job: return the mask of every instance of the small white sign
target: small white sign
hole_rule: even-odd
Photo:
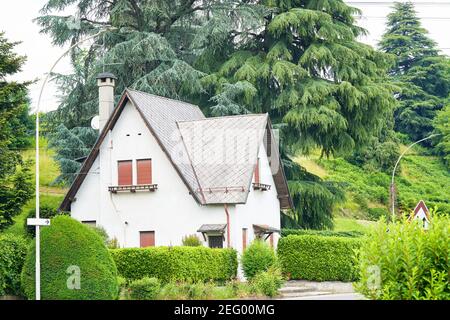
[[[49,226],[50,224],[50,219],[44,219],[28,218],[27,221],[27,225],[40,226]]]

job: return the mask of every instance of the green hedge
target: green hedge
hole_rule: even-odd
[[[108,300],[117,298],[118,289],[117,272],[114,262],[108,250],[100,237],[91,227],[84,225],[70,217],[61,215],[52,219],[50,226],[41,229],[41,295],[43,300]],[[26,258],[21,277],[22,285],[24,292],[29,299],[35,299],[35,247],[34,242]]]
[[[310,235],[325,236],[344,237],[353,238],[360,237],[364,235],[364,233],[357,231],[342,231],[320,230],[298,229],[282,229],[281,232],[281,236],[284,237],[291,235]]]
[[[21,237],[13,235],[6,234],[4,235],[0,235],[0,296],[9,294],[12,295],[21,295],[20,276],[27,252],[28,247],[25,239]]]
[[[110,250],[115,261],[119,274],[129,280],[133,280],[140,279],[144,277],[155,277],[164,282],[180,280],[203,281],[207,281],[211,280],[222,281],[228,280],[235,277],[237,273],[237,254],[235,250],[231,249],[214,249],[203,247],[152,247],[150,248],[136,248],[114,249]]]
[[[298,279],[318,281],[329,281],[333,280],[344,281],[352,281],[356,280],[356,273],[354,257],[355,249],[359,248],[362,240],[354,238],[306,235],[299,236],[291,235],[280,239],[278,246],[278,256],[282,266],[283,272],[288,275],[291,279]]]

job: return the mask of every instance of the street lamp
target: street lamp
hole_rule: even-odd
[[[393,169],[392,174],[390,189],[392,206],[391,207],[392,212],[392,216],[393,222],[395,219],[395,186],[394,181],[395,177],[395,173],[401,159],[406,153],[409,149],[410,149],[415,145],[421,142],[442,134],[433,134],[429,136],[419,140],[409,145],[401,154],[397,160]]]
[[[48,225],[48,223],[43,223],[39,216],[40,212],[39,177],[40,179],[39,170],[39,115],[41,99],[42,97],[44,88],[47,83],[50,76],[53,70],[63,57],[69,53],[74,48],[84,42],[92,39],[107,31],[117,29],[112,27],[108,27],[104,29],[93,35],[81,40],[74,44],[57,59],[47,74],[43,82],[41,87],[37,105],[36,110],[36,120],[35,124],[36,128],[35,137],[36,156],[35,163],[35,180],[36,178],[35,184],[36,196],[35,194],[36,218],[34,221],[29,223],[31,225],[35,225],[36,231],[36,254],[35,277],[35,288],[36,300],[40,300],[41,297],[40,292],[40,225]]]

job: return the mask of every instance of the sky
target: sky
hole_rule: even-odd
[[[39,33],[39,26],[32,21],[39,15],[39,11],[48,0],[4,0],[0,14],[0,31],[4,31],[9,40],[23,42],[16,47],[16,52],[27,57],[27,61],[19,74],[15,75],[13,79],[18,81],[37,80],[37,82],[29,87],[33,111],[36,107],[42,80],[53,64],[68,48],[57,47],[52,45],[50,37]],[[447,34],[450,30],[450,0],[413,0],[419,16],[422,20],[422,24],[429,32],[429,36],[436,41],[443,53],[450,55],[450,38]],[[391,10],[394,1],[384,0],[344,0],[345,2],[362,10],[362,16],[358,18],[358,24],[369,31],[369,35],[359,40],[375,47],[385,29],[386,16]],[[50,83],[45,86],[40,111],[48,111],[56,109],[58,105],[57,89],[54,84]],[[71,69],[69,61],[66,57],[59,63],[54,71],[62,73],[69,73]]]

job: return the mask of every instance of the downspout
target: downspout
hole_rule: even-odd
[[[230,248],[231,248],[230,235],[230,217],[227,204],[224,204],[225,214],[226,214],[227,228],[227,247]]]

